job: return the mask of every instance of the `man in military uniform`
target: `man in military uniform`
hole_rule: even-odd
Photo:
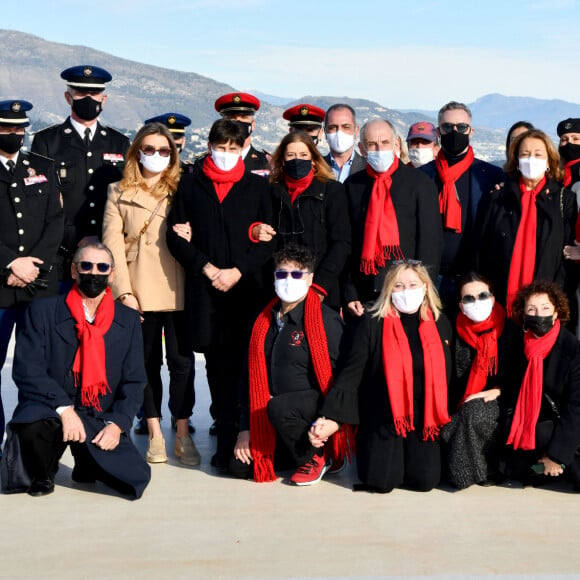
[[[182,153],[187,139],[186,134],[186,129],[191,123],[191,119],[184,115],[177,113],[167,113],[147,119],[143,122],[146,124],[156,122],[163,124],[166,126],[171,134],[179,152]],[[188,173],[192,173],[194,165],[180,160],[180,168],[181,174]]]
[[[4,364],[10,339],[14,326],[19,330],[23,322],[25,307],[32,299],[57,293],[57,278],[54,263],[63,234],[63,212],[60,201],[55,166],[52,160],[34,154],[19,151],[24,141],[25,129],[30,124],[26,112],[33,108],[29,102],[21,100],[0,101],[0,370]],[[3,438],[5,423],[4,412],[0,396],[0,442]]]
[[[303,131],[312,137],[316,145],[318,145],[318,141],[322,133],[322,129],[325,116],[325,111],[322,109],[313,105],[305,103],[301,103],[284,111],[283,118],[289,121],[289,132],[298,131]]]
[[[71,109],[71,113],[64,123],[47,128],[37,133],[32,144],[32,151],[53,159],[56,163],[61,189],[65,214],[65,231],[60,250],[61,260],[60,279],[70,280],[70,261],[80,240],[90,235],[100,238],[108,185],[121,179],[125,156],[130,144],[129,139],[118,131],[100,124],[97,120],[107,99],[105,84],[113,78],[106,70],[94,66],[82,65],[65,69],[60,76],[68,83],[64,96]]]

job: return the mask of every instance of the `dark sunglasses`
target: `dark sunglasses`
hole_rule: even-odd
[[[151,156],[158,152],[161,157],[169,157],[171,154],[171,148],[167,147],[162,147],[158,149],[149,145],[147,145],[141,148],[142,153],[147,156]]]
[[[390,262],[390,265],[395,266],[405,264],[413,266],[423,265],[421,260],[408,259],[406,260],[395,260]]]
[[[475,296],[468,294],[462,297],[460,301],[463,304],[471,304],[478,300],[482,301],[490,298],[493,296],[491,292],[487,291],[484,291],[479,294]]]
[[[467,133],[470,129],[470,125],[465,123],[454,124],[452,123],[441,123],[441,130],[445,133],[449,133],[456,129],[458,133],[462,133],[463,134]]]
[[[299,270],[288,271],[284,270],[276,270],[274,273],[276,279],[279,280],[286,279],[289,275],[296,280],[301,279],[310,273]]]
[[[96,266],[99,273],[104,274],[108,273],[111,268],[111,264],[102,262],[95,263],[88,261],[80,261],[76,263],[77,269],[81,272],[91,272],[94,266]]]

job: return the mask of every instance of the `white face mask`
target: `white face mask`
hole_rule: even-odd
[[[410,161],[415,168],[420,167],[434,160],[434,153],[431,147],[426,148],[413,148],[409,149],[408,155]]]
[[[222,151],[217,151],[212,148],[211,151],[211,156],[216,166],[223,171],[229,171],[233,169],[237,164],[240,157],[240,153],[234,153]]]
[[[335,132],[326,134],[326,138],[331,151],[340,154],[344,153],[354,146],[354,135],[348,134],[338,130]]]
[[[140,151],[140,162],[143,167],[148,171],[152,173],[160,173],[164,171],[168,166],[170,162],[171,156],[165,157],[160,156],[158,152],[156,152],[152,155],[149,156]]]
[[[463,313],[467,318],[474,322],[481,322],[487,319],[491,314],[493,307],[493,302],[492,298],[481,300],[476,300],[472,303],[462,305]]]
[[[289,275],[284,279],[275,279],[274,286],[276,294],[283,302],[289,303],[293,303],[298,301],[305,297],[308,291],[307,279],[294,279]]]
[[[523,177],[530,179],[536,179],[543,176],[547,169],[547,160],[533,157],[526,158],[518,158],[518,168]]]
[[[394,307],[400,312],[410,314],[417,312],[422,305],[425,295],[426,289],[423,287],[420,288],[406,289],[402,291],[392,293],[391,298]]]
[[[383,151],[371,151],[367,152],[367,161],[374,171],[378,173],[383,173],[387,171],[393,163],[394,159],[394,150],[385,150]]]

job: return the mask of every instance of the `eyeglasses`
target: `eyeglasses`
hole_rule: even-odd
[[[443,133],[449,133],[456,129],[458,133],[462,133],[463,134],[467,133],[470,129],[470,125],[465,123],[460,123],[456,124],[450,123],[442,123],[440,127]]]
[[[88,261],[80,261],[76,263],[76,265],[79,272],[87,273],[92,271],[94,266],[96,266],[98,272],[102,274],[108,273],[111,269],[111,264],[102,262],[95,263]]]
[[[171,148],[167,147],[162,147],[157,149],[150,145],[146,145],[141,148],[142,153],[147,156],[151,156],[158,152],[161,157],[169,157],[171,154]]]
[[[395,260],[390,262],[390,265],[395,266],[401,265],[404,264],[414,266],[422,265],[422,261],[420,260],[408,259],[406,260]]]
[[[299,270],[288,271],[284,270],[276,270],[274,273],[275,279],[280,280],[286,279],[290,275],[292,279],[298,280],[310,274],[307,270],[306,272]]]
[[[465,295],[461,298],[460,302],[465,305],[466,304],[472,304],[477,300],[481,301],[489,299],[494,295],[488,291],[484,291],[479,294],[475,296],[468,294]]]

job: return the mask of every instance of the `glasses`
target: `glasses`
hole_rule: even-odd
[[[463,134],[467,133],[470,129],[470,125],[465,123],[460,123],[456,124],[450,123],[441,123],[441,129],[444,133],[448,133],[452,132],[455,127],[458,133],[462,133]]]
[[[161,157],[169,157],[171,154],[171,148],[167,147],[162,147],[158,149],[150,145],[146,145],[141,148],[142,153],[147,156],[151,156],[158,152]]]
[[[413,266],[417,266],[422,265],[422,261],[420,260],[409,259],[405,260],[395,260],[390,262],[390,265],[395,266],[401,265],[404,264]]]
[[[463,304],[473,304],[477,300],[481,301],[489,299],[493,296],[491,292],[487,291],[484,291],[479,294],[475,296],[468,294],[463,296],[460,301]]]
[[[285,270],[276,270],[274,273],[275,279],[280,280],[286,279],[290,275],[292,279],[298,280],[303,278],[305,276],[309,275],[308,271],[305,272],[300,270],[287,271]]]
[[[80,261],[76,263],[77,269],[81,272],[87,273],[92,271],[94,266],[96,266],[98,272],[102,274],[108,273],[111,269],[111,264],[102,262],[95,263],[88,261]]]

